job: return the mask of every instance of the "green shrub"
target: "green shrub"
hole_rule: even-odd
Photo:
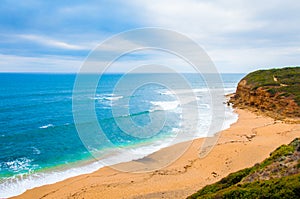
[[[250,73],[243,78],[243,80],[246,80],[248,85],[250,85],[252,90],[254,90],[260,87],[262,87],[266,88],[268,92],[272,95],[274,95],[277,93],[281,94],[285,96],[289,96],[293,98],[298,105],[300,106],[300,67],[285,67],[287,68],[276,69],[264,70],[260,70]],[[274,81],[274,77],[276,77],[278,81],[276,82]],[[280,85],[284,84],[287,86],[282,86]]]
[[[226,177],[215,183],[211,185],[206,186],[194,194],[188,197],[188,199],[205,198],[217,199],[242,198],[272,198],[276,199],[287,198],[300,198],[300,173],[293,175],[267,180],[263,180],[251,182],[243,182],[242,180],[246,177],[255,172],[262,171],[269,165],[277,161],[281,158],[293,154],[300,146],[300,139],[296,138],[288,145],[283,145],[279,147],[273,152],[269,155],[271,156],[265,160],[260,164],[256,164],[255,166],[238,171],[230,174]],[[300,160],[297,160],[297,166],[300,167]]]
[[[189,197],[189,199],[204,198],[211,198],[215,199],[219,198],[221,199],[244,198],[248,199],[255,198],[269,198],[276,199],[295,198],[299,198],[300,194],[300,174],[295,174],[297,175],[293,175],[275,179],[262,181],[257,181],[250,183],[246,183],[242,185],[238,186],[234,185],[216,192],[212,192],[206,193],[198,192]]]

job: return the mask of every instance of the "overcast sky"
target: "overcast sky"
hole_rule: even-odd
[[[116,1],[63,1],[53,0],[49,1],[29,0],[24,1],[10,0],[2,0],[0,6],[0,72],[77,72],[90,51],[106,39],[118,33],[136,28],[151,27],[158,27],[173,30],[185,35],[199,44],[208,54],[215,64],[219,72],[237,72],[246,73],[259,68],[268,68],[300,65],[300,1],[296,0],[249,1],[235,0],[164,0],[140,1],[136,0]],[[140,55],[133,56],[135,60],[140,61],[151,60],[159,57],[164,64],[173,65],[172,56],[164,56],[150,53],[147,57],[144,52]],[[126,65],[130,58],[119,61]]]

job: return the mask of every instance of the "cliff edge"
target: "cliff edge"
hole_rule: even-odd
[[[250,73],[243,78],[238,84],[236,92],[228,102],[233,103],[234,107],[250,109],[251,111],[262,113],[273,118],[282,120],[298,122],[300,121],[300,67],[286,67],[288,68],[276,69],[264,70],[260,70]]]

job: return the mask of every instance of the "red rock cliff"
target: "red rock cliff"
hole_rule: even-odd
[[[256,112],[260,112],[272,117],[276,119],[283,119],[292,118],[298,120],[300,117],[300,106],[296,102],[293,95],[289,95],[285,92],[281,92],[277,91],[283,86],[288,86],[283,84],[275,85],[258,86],[250,83],[246,80],[248,78],[243,78],[239,83],[235,95],[229,101],[234,104],[235,107],[246,108]],[[277,78],[273,80],[277,82]]]

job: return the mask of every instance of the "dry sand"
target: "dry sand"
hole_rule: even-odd
[[[51,185],[47,185],[30,190],[15,198],[31,199],[36,198],[141,198],[183,198],[195,192],[205,185],[215,182],[226,176],[230,173],[248,167],[250,167],[268,157],[270,153],[282,144],[287,144],[297,137],[300,137],[300,124],[288,124],[277,121],[267,117],[259,116],[248,111],[237,109],[239,116],[237,123],[233,124],[229,129],[222,131],[217,144],[208,155],[203,158],[199,158],[199,149],[204,139],[199,139],[195,140],[187,151],[176,161],[167,167],[159,170],[145,173],[137,173],[121,172],[111,168],[105,167],[93,173],[74,177]],[[180,150],[180,144],[163,149],[147,157],[159,159],[169,154],[174,150]],[[123,165],[130,167],[136,165],[138,162],[130,162]]]

